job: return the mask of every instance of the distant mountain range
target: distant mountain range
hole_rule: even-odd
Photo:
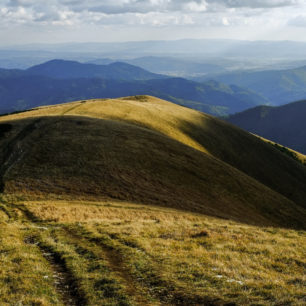
[[[306,66],[294,69],[282,70],[274,70],[254,72],[235,72],[212,77],[220,82],[228,84],[233,84],[247,88],[254,91],[269,100],[274,105],[280,105],[304,99],[306,99]],[[196,81],[206,81],[208,77],[202,77],[200,78],[195,78]]]
[[[6,69],[0,69],[0,77],[15,76],[44,76],[59,79],[95,78],[123,80],[138,80],[161,79],[167,78],[166,76],[155,74],[136,66],[120,62],[111,63],[106,65],[83,64],[76,61],[56,60],[52,60],[45,63],[33,66],[25,70],[12,69],[14,70]]]
[[[278,143],[296,150],[302,153],[306,154],[306,100],[292,103],[278,107],[262,106],[256,107],[231,116],[226,120],[246,130]]]
[[[101,78],[105,79],[126,80],[139,80],[162,79],[166,78],[166,76],[156,74],[145,70],[141,68],[130,64],[119,62],[111,63],[106,65],[84,64],[80,63],[76,61],[56,60],[52,60],[42,64],[34,66],[26,70],[26,75],[41,75],[45,76],[59,79],[84,78]]]
[[[1,104],[0,109],[2,113],[26,109],[42,105],[54,104],[76,100],[96,98],[112,98],[130,95],[152,95],[172,101],[178,104],[217,115],[222,115],[241,111],[254,106],[268,103],[265,99],[253,92],[236,86],[229,86],[213,81],[209,81],[202,84],[181,78],[171,78],[161,75],[152,73],[138,67],[125,63],[113,63],[106,65],[83,64],[72,61],[54,60],[43,64],[32,67],[26,70],[14,70],[0,69],[0,98]]]
[[[101,64],[107,64],[117,61],[122,61],[139,66],[152,72],[184,77],[192,77],[214,73],[251,69],[263,70],[270,69],[288,69],[305,65],[306,57],[306,43],[289,41],[247,41],[223,39],[196,39],[170,40],[161,41],[143,41],[100,43],[73,43],[51,44],[37,44],[6,46],[0,47],[0,67],[11,69],[17,68],[26,69],[34,65],[40,64],[50,60],[60,58],[66,60],[72,60],[83,62],[101,63],[101,59],[109,59]]]

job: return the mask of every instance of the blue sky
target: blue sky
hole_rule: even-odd
[[[222,38],[260,40],[306,40],[306,0],[174,0],[107,0],[103,1],[93,0],[82,1],[78,0],[0,0],[0,45],[18,44],[43,42],[58,43],[56,42],[119,41],[169,39],[194,38]]]

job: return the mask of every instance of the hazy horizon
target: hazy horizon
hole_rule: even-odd
[[[5,45],[0,47],[16,47],[34,45],[59,45],[82,44],[114,44],[135,43],[144,42],[142,43],[151,42],[166,42],[171,41],[169,42],[184,41],[221,41],[244,42],[254,43],[257,42],[267,42],[276,43],[281,42],[298,43],[302,43],[302,44],[306,43],[306,40],[300,41],[302,40],[278,39],[240,39],[218,38],[194,38],[184,37],[186,38],[174,39],[160,39],[128,40],[106,41],[91,41],[93,40],[85,41],[77,41],[55,42],[38,42],[18,43],[14,43]]]

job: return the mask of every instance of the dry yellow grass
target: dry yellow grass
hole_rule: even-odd
[[[122,221],[122,219],[126,221],[134,221],[140,218],[142,221],[147,220],[150,222],[153,220],[173,221],[182,222],[187,220],[196,222],[199,218],[199,216],[195,214],[188,214],[176,210],[164,208],[162,210],[160,207],[151,205],[150,206],[118,201],[95,202],[83,201],[68,201],[24,201],[23,204],[37,217],[42,220],[53,221],[63,223],[88,222],[102,221],[113,222]]]
[[[284,154],[266,144],[258,138],[227,123],[200,112],[179,106],[169,102],[148,96],[137,96],[118,99],[109,99],[81,101],[65,104],[38,108],[28,112],[0,117],[0,122],[28,118],[32,118],[44,116],[78,116],[117,121],[143,127],[162,134],[197,150],[205,154],[232,166],[305,208],[306,186],[306,169]]]
[[[6,195],[0,199],[0,305],[55,305],[68,304],[71,297],[75,300],[75,304],[90,305],[221,305],[228,303],[243,305],[305,305],[305,250],[306,236],[304,231],[277,227],[305,228],[305,168],[301,165],[259,139],[210,116],[151,97],[142,96],[110,100],[83,101],[43,108],[0,118],[1,122],[10,124],[12,129],[0,137],[0,169],[1,187]],[[61,286],[68,289],[62,293],[59,287],[56,273],[62,273]]]
[[[206,300],[215,303],[235,302],[241,305],[252,305],[256,304],[267,305],[303,305],[305,301],[305,255],[306,237],[305,232],[275,228],[249,226],[242,224],[169,209],[114,202],[103,203],[77,202],[24,202],[25,206],[38,218],[59,223],[65,223],[75,233],[112,248],[121,255],[129,272],[136,279],[141,279],[142,286],[152,286],[151,291],[154,297],[171,304],[177,299],[189,298],[191,304]],[[165,296],[160,296],[157,290],[164,290]]]
[[[81,101],[58,105],[41,107],[29,112],[10,115],[5,117],[0,117],[0,121],[7,120],[13,120],[32,117],[69,115],[82,116],[104,119],[113,119],[136,124],[142,126],[148,127],[161,132],[183,143],[207,153],[207,150],[200,144],[195,141],[185,133],[180,130],[180,126],[183,120],[192,121],[196,124],[201,124],[203,114],[193,110],[181,107],[171,107],[175,104],[153,97],[145,96],[139,99],[129,98],[113,99],[89,100],[85,102]]]
[[[29,227],[19,223],[7,223],[8,218],[4,218],[4,222],[0,220],[0,304],[3,305],[53,305],[62,305],[58,295],[54,288],[52,280],[52,273],[47,262],[39,251],[35,248],[28,245],[24,242],[25,236]]]

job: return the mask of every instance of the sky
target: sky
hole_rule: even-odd
[[[0,0],[0,46],[34,43],[92,42],[155,40],[162,40],[192,38],[221,38],[251,40],[289,40],[306,41],[306,0],[148,0],[10,0]]]

